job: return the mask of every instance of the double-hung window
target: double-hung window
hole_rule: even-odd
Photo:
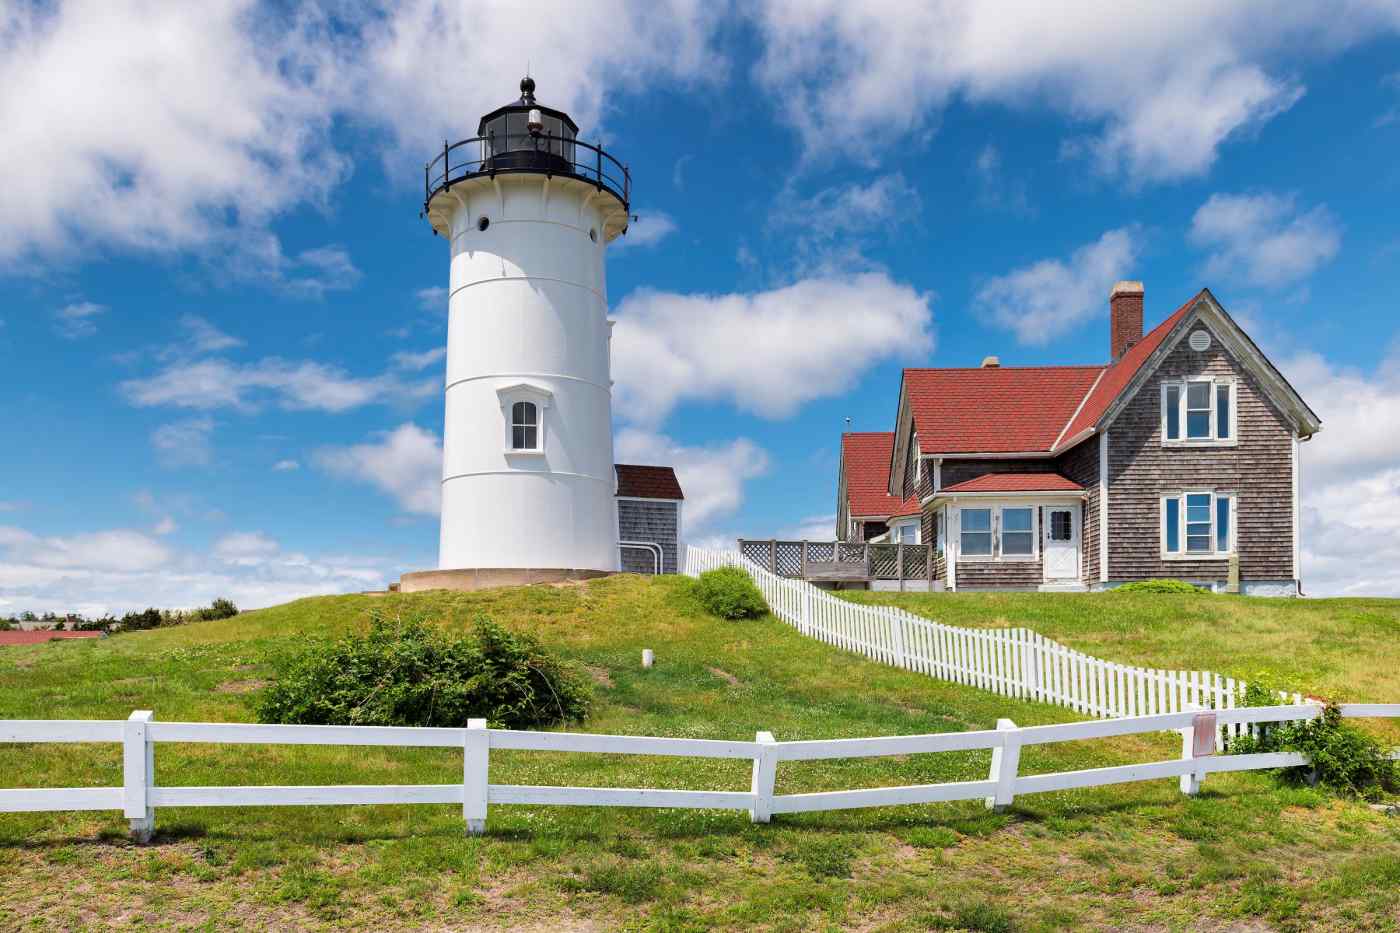
[[[1162,550],[1167,559],[1204,559],[1225,557],[1234,552],[1235,498],[1232,494],[1202,491],[1184,493],[1167,496],[1162,499]]]
[[[960,526],[960,557],[1019,560],[1035,558],[1036,552],[1036,508],[1031,506],[1007,506],[962,508],[958,509]]]
[[[1161,427],[1163,443],[1169,445],[1208,445],[1233,444],[1236,440],[1235,412],[1236,394],[1234,380],[1208,377],[1193,377],[1162,383],[1162,410]]]

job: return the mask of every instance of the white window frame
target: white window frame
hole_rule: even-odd
[[[1030,502],[970,502],[956,506],[958,521],[958,560],[969,562],[1035,562],[1041,558],[1040,525],[1043,502],[1037,501]],[[969,555],[962,549],[962,512],[968,509],[978,510],[987,509],[991,511],[991,555]],[[1025,509],[1031,512],[1031,523],[1028,531],[1031,541],[1031,553],[1005,555],[1002,536],[1004,525],[1004,512],[1009,509]]]
[[[893,541],[897,543],[914,544],[919,544],[921,535],[921,518],[906,517],[898,520],[893,520],[891,527]],[[912,530],[912,537],[906,533]]]
[[[508,457],[543,457],[547,449],[547,427],[549,420],[546,413],[551,406],[552,393],[544,387],[527,383],[521,383],[497,389],[503,419],[503,452]],[[519,402],[529,402],[536,405],[536,447],[519,449],[513,447],[513,406]]]
[[[1160,430],[1163,447],[1232,447],[1238,445],[1239,432],[1238,407],[1238,382],[1232,377],[1208,376],[1192,376],[1179,379],[1163,380],[1160,389]],[[1188,438],[1187,411],[1188,384],[1205,383],[1210,385],[1209,419],[1210,427],[1209,438]],[[1224,439],[1218,438],[1218,390],[1220,386],[1228,386],[1230,390],[1229,408],[1230,436]],[[1169,385],[1178,388],[1178,425],[1181,436],[1174,439],[1168,438],[1168,407],[1167,396]]]
[[[1159,545],[1161,558],[1166,561],[1203,561],[1228,559],[1237,552],[1238,528],[1238,496],[1233,490],[1189,489],[1159,497]],[[1209,497],[1210,535],[1212,546],[1211,551],[1187,551],[1187,496],[1204,495]],[[1176,552],[1168,552],[1167,527],[1167,500],[1178,501],[1177,538],[1180,550]],[[1229,526],[1227,547],[1224,551],[1219,549],[1217,520],[1218,516],[1218,502],[1221,498],[1229,501]]]

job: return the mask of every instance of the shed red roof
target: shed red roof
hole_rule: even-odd
[[[942,489],[943,493],[994,492],[1081,492],[1084,487],[1063,476],[1053,473],[990,473]]]
[[[617,496],[637,498],[679,500],[684,498],[681,487],[672,467],[660,466],[615,464],[617,480]]]
[[[894,432],[849,432],[842,435],[842,457],[850,515],[857,516],[886,517],[917,514],[921,509],[916,495],[903,500],[888,493]]]

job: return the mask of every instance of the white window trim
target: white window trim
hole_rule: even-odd
[[[1159,547],[1162,561],[1200,561],[1227,560],[1237,552],[1238,527],[1237,513],[1238,507],[1238,497],[1235,492],[1224,490],[1190,489],[1159,497]],[[1217,522],[1217,499],[1226,497],[1230,503],[1228,548],[1223,551],[1216,549],[1209,551],[1187,551],[1186,526],[1187,505],[1186,498],[1191,495],[1209,495],[1210,501],[1211,542],[1218,547]],[[1172,552],[1167,551],[1167,501],[1173,499],[1178,500],[1178,541],[1182,551]]]
[[[1008,563],[1035,562],[1041,558],[1040,535],[1040,514],[1043,503],[1039,502],[1010,501],[1006,502],[979,502],[959,505],[953,510],[958,518],[957,524],[958,560],[971,563]],[[989,509],[991,513],[991,543],[992,553],[988,555],[970,555],[963,551],[961,546],[962,524],[961,519],[963,509]],[[1003,553],[1002,541],[1003,513],[1004,509],[1029,509],[1031,513],[1031,526],[1029,530],[1032,547],[1031,553],[1026,555],[1007,555]]]
[[[544,387],[528,383],[520,383],[496,389],[503,417],[503,452],[508,457],[543,457],[547,449],[547,429],[548,419],[546,413],[552,403],[552,393]],[[512,409],[514,404],[522,401],[535,403],[537,417],[536,444],[535,448],[519,449],[513,447],[513,426]]]
[[[920,544],[921,530],[921,518],[915,517],[906,517],[891,521],[890,530],[892,536],[891,540],[901,543],[910,544]],[[912,528],[914,540],[902,539],[894,535]]]
[[[1165,380],[1160,385],[1160,434],[1163,447],[1238,447],[1240,427],[1238,417],[1238,386],[1236,378],[1216,376],[1192,376]],[[1187,386],[1191,383],[1207,383],[1211,386],[1209,415],[1211,436],[1207,438],[1187,438]],[[1218,412],[1217,388],[1222,385],[1230,387],[1230,419],[1231,437],[1224,439],[1217,438],[1218,428],[1217,422]],[[1182,436],[1176,439],[1169,439],[1167,433],[1168,427],[1167,394],[1169,385],[1178,387],[1178,425]]]

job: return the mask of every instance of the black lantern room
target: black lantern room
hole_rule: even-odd
[[[520,173],[542,174],[579,179],[618,199],[624,219],[630,202],[630,174],[625,166],[601,147],[577,139],[578,126],[567,113],[537,103],[534,79],[528,76],[520,81],[520,98],[481,117],[476,137],[445,145],[441,153],[425,167],[425,213],[431,213],[433,197],[460,181],[473,177]]]

